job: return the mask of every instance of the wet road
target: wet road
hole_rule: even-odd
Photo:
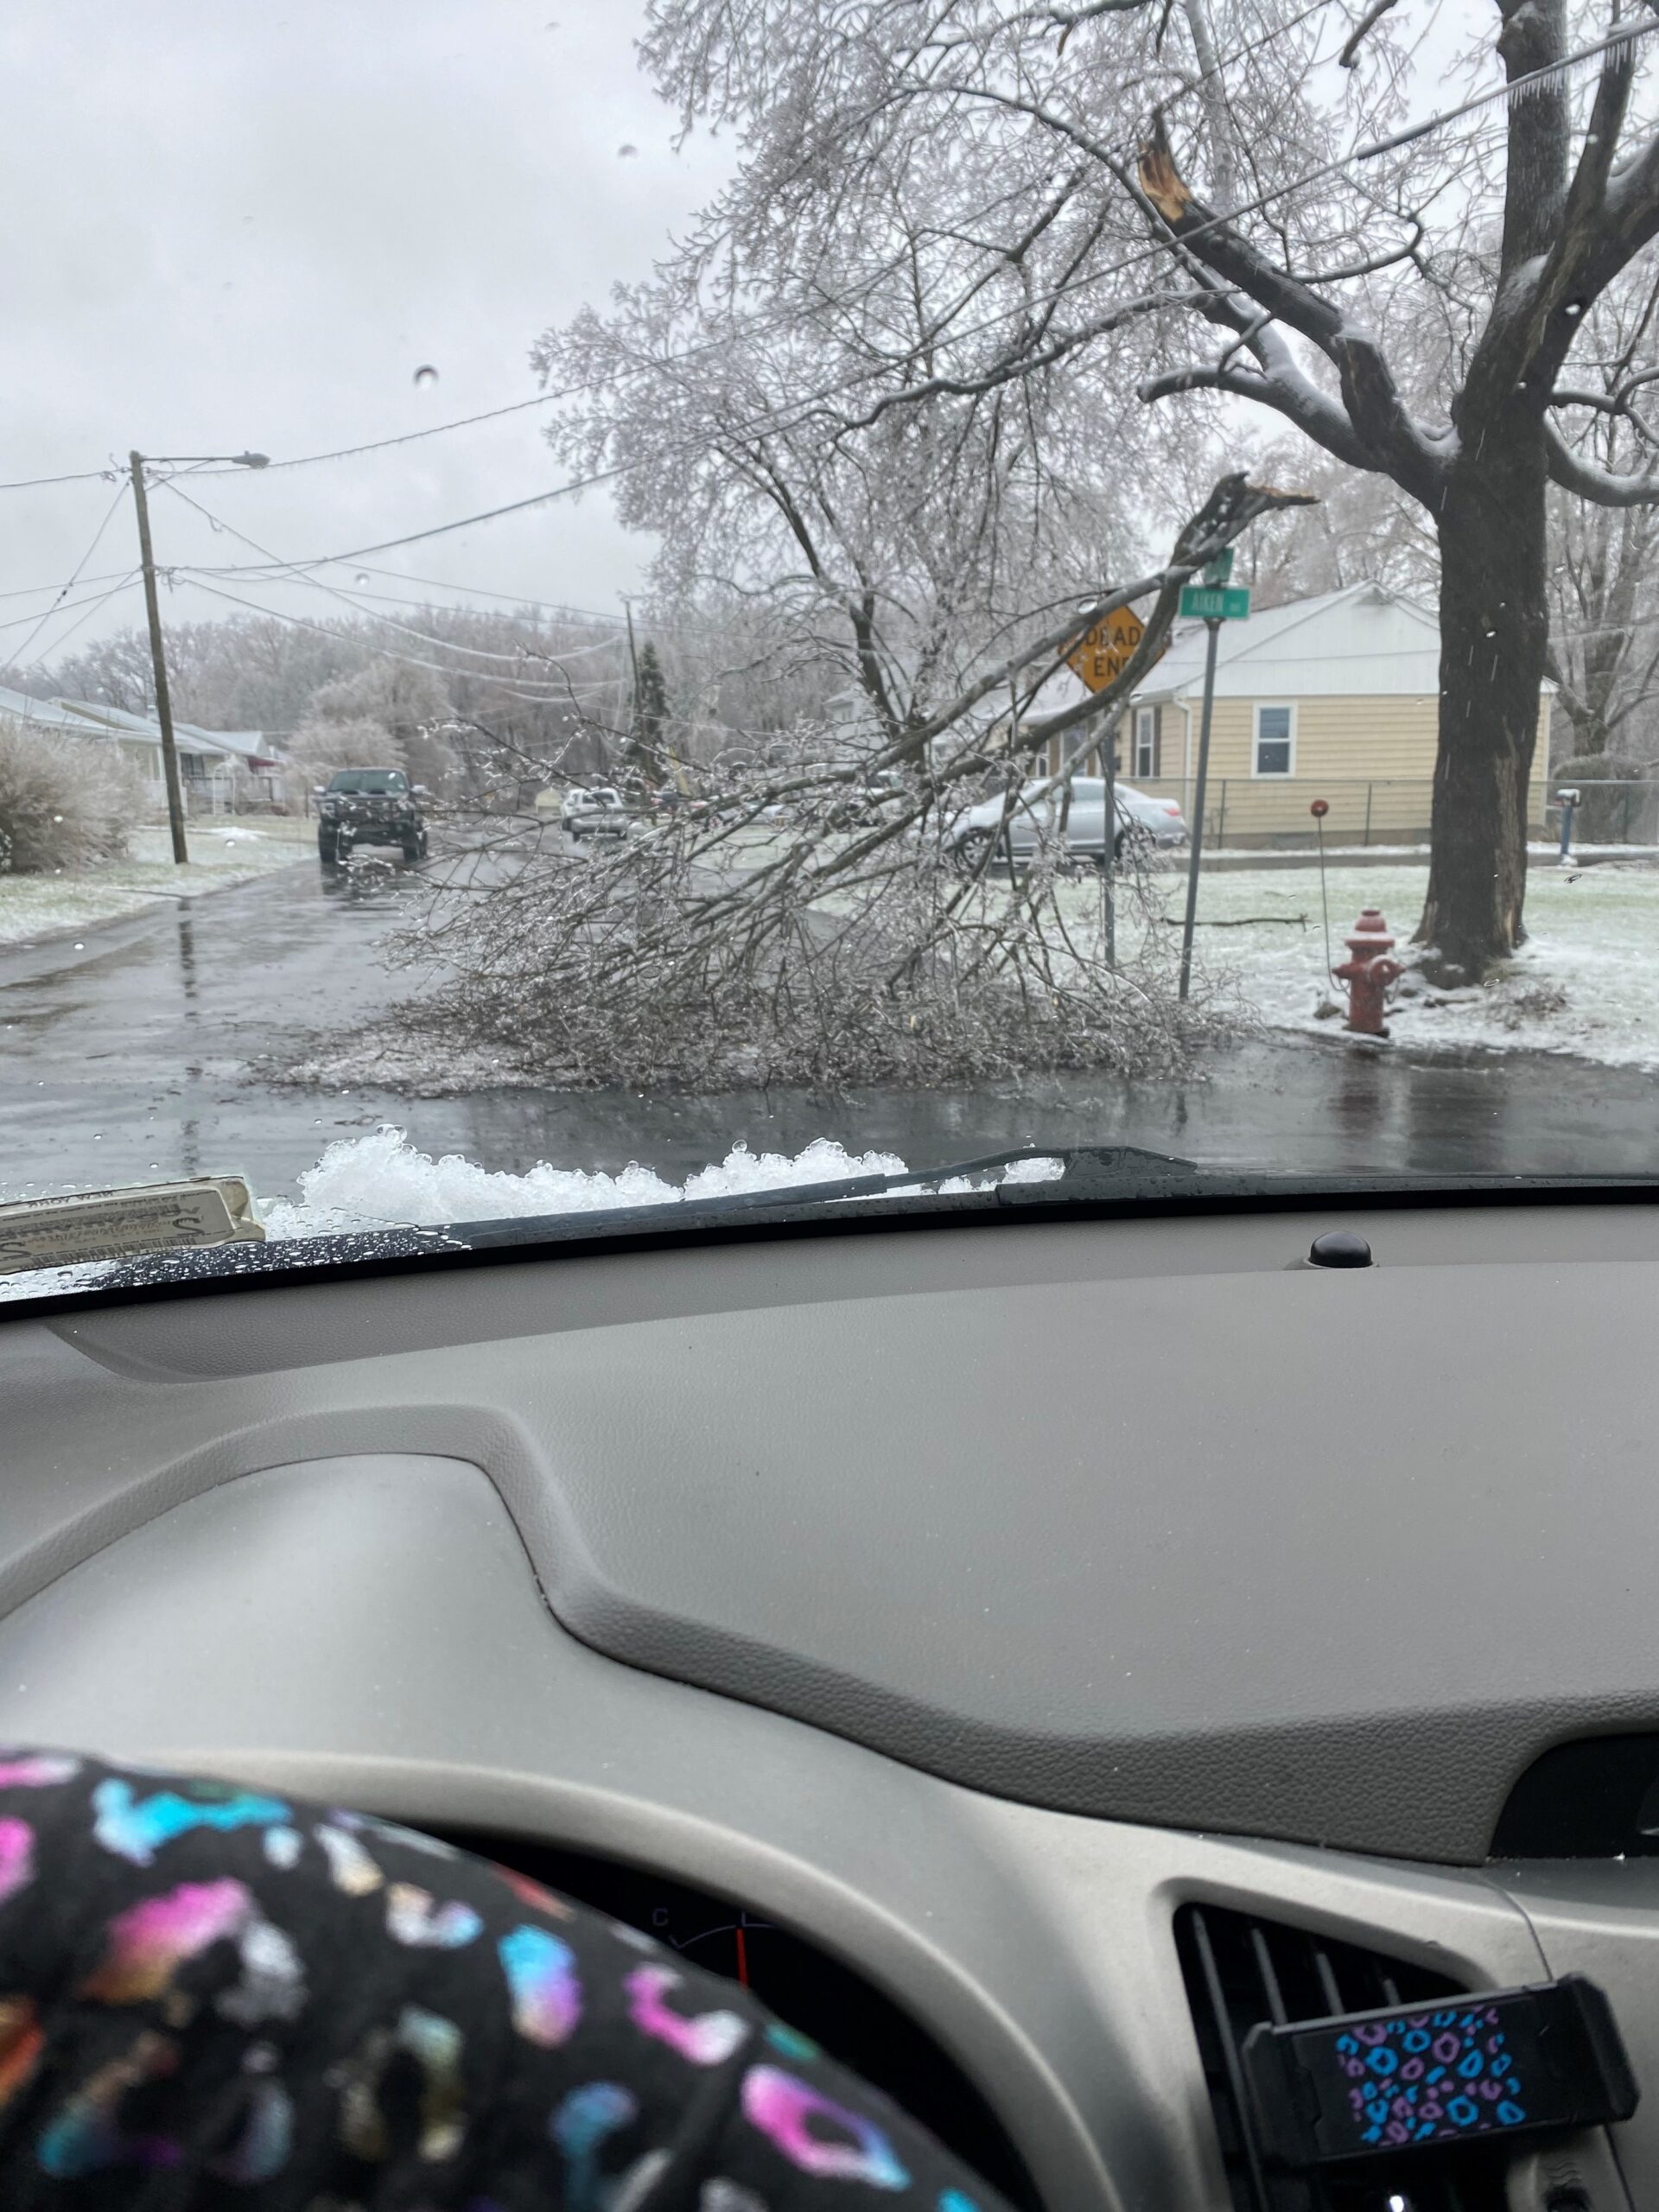
[[[1516,1054],[1415,1063],[1323,1037],[1306,1043],[1254,1044],[1211,1057],[1199,1081],[1128,1081],[1087,1074],[990,1092],[857,1093],[837,1098],[784,1090],[690,1099],[506,1090],[429,1102],[377,1091],[326,1096],[248,1080],[248,1059],[330,1031],[346,1035],[409,993],[411,980],[381,965],[381,951],[416,882],[363,896],[307,866],[85,936],[80,951],[67,942],[0,955],[0,1194],[14,1196],[168,1175],[239,1171],[263,1196],[287,1194],[327,1142],[393,1121],[427,1152],[459,1151],[492,1168],[522,1170],[537,1160],[614,1170],[633,1159],[679,1176],[746,1140],[752,1148],[793,1152],[819,1135],[928,1163],[1022,1143],[1131,1142],[1211,1162],[1314,1172],[1363,1169],[1516,1172],[1643,1171],[1659,1156],[1659,1090],[1652,1076]]]

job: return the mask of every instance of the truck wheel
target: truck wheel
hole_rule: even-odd
[[[336,865],[339,860],[338,837],[321,829],[318,834],[318,849],[320,860],[324,865]]]
[[[402,852],[404,863],[413,866],[423,857],[425,849],[423,838],[411,837],[404,840],[402,846]]]

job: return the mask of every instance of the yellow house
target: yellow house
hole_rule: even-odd
[[[1415,845],[1427,839],[1437,740],[1440,639],[1435,616],[1401,595],[1373,584],[1359,584],[1223,623],[1219,636],[1205,818],[1206,843],[1267,847],[1304,843],[1313,832],[1312,802],[1325,800],[1327,845]],[[1135,787],[1179,799],[1191,819],[1195,791],[1206,638],[1204,624],[1178,627],[1167,652],[1130,705],[1119,734],[1118,772]],[[1541,835],[1547,792],[1548,685],[1541,695],[1539,731],[1529,805],[1529,823]]]

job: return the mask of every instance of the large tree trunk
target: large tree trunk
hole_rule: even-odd
[[[1545,588],[1545,456],[1536,420],[1522,405],[1512,404],[1454,467],[1438,519],[1440,556],[1440,695],[1429,884],[1415,941],[1432,948],[1431,973],[1478,977],[1523,941],[1528,788],[1536,739],[1548,629]]]

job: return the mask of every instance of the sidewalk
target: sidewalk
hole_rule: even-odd
[[[191,861],[181,868],[172,861],[169,834],[165,825],[142,825],[132,833],[130,858],[82,870],[34,874],[0,874],[0,947],[24,950],[149,910],[164,901],[198,897],[289,867],[315,853],[315,828],[302,819],[277,817],[220,817],[192,823],[187,833]]]

